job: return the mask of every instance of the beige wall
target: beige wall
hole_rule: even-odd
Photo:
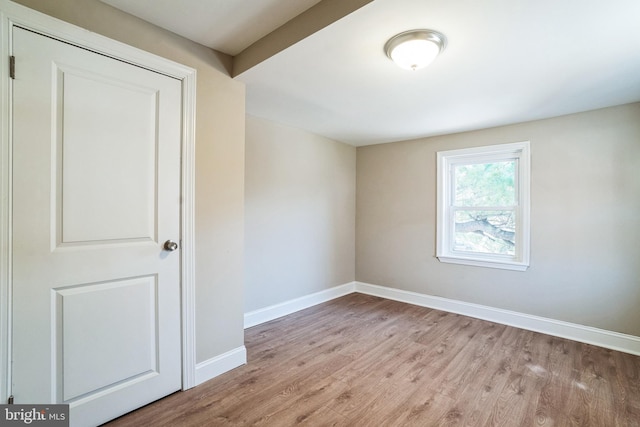
[[[197,299],[196,318],[197,361],[201,362],[243,345],[243,262],[244,148],[244,85],[229,78],[230,58],[147,23],[95,0],[18,0],[17,2],[92,31],[197,69],[196,164],[196,295]]]
[[[545,120],[472,132],[357,148],[357,194],[356,277],[359,281],[546,317],[640,336],[640,103]],[[517,272],[441,263],[435,258],[436,230],[436,151],[443,150],[522,141],[530,140],[532,153],[531,266],[527,272]]]
[[[245,310],[248,312],[354,281],[355,211],[355,173],[356,151],[354,147],[306,132],[253,117],[246,116],[246,182],[245,251],[246,297]]]

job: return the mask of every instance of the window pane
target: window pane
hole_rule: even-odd
[[[497,162],[454,166],[455,192],[454,206],[482,207],[495,206],[513,206],[516,202],[515,179],[515,160]]]
[[[497,211],[478,211],[460,210],[455,212],[454,235],[455,239],[453,251],[458,251],[508,255],[515,256],[515,214],[513,210]]]

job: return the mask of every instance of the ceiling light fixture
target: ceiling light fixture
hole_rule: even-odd
[[[446,37],[442,34],[432,30],[421,29],[407,31],[394,36],[386,43],[384,48],[387,56],[403,69],[414,70],[425,67],[431,63],[439,53],[443,51],[446,45]]]

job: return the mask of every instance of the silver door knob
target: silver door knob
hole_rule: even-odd
[[[167,240],[164,244],[163,249],[170,252],[177,250],[178,248],[178,243],[175,242],[171,240]]]

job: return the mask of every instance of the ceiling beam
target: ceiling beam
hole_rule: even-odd
[[[324,28],[373,1],[374,0],[323,0],[249,46],[233,58],[233,68],[232,77],[236,77],[249,69],[307,37]]]

